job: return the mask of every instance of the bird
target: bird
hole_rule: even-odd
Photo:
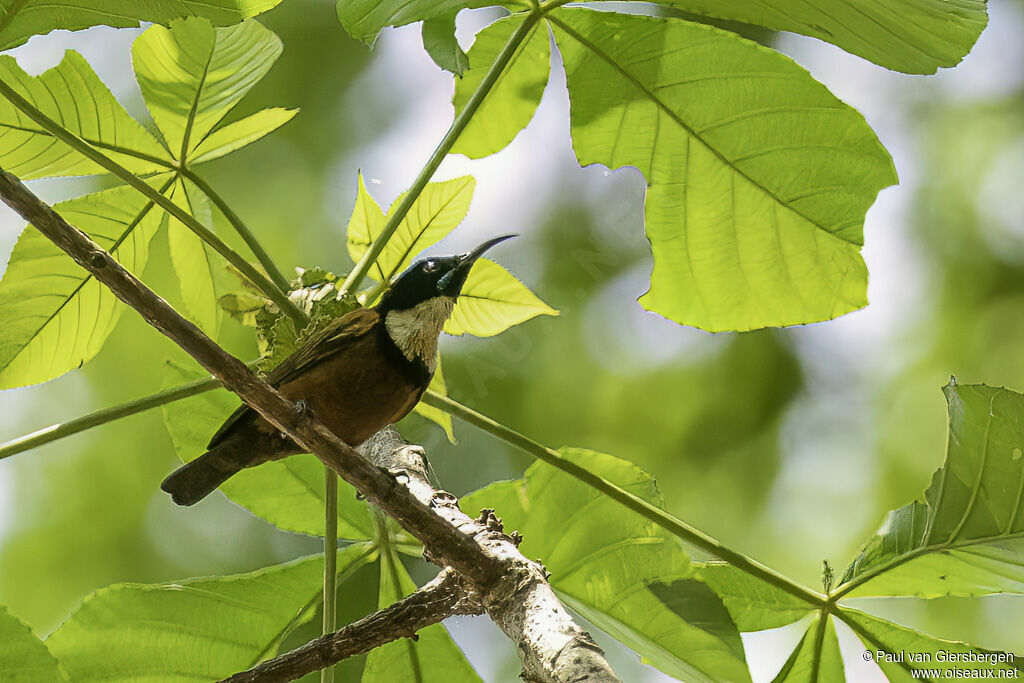
[[[404,418],[419,401],[434,375],[439,337],[475,262],[485,251],[516,235],[505,235],[491,239],[464,254],[427,258],[414,263],[396,279],[374,307],[357,309],[337,318],[318,331],[268,374],[266,380],[302,410],[307,410],[350,447],[356,447],[383,428]],[[204,454],[177,469],[161,483],[161,489],[170,494],[175,504],[186,506],[196,504],[238,471],[305,451],[244,403],[215,432]]]

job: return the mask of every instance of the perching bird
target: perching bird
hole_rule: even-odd
[[[473,265],[486,250],[513,235],[507,235],[487,241],[471,251],[457,256],[429,258],[415,263],[398,278],[373,309],[358,309],[340,317],[318,332],[269,374],[266,380],[292,401],[303,401],[316,418],[350,446],[357,446],[381,429],[400,420],[412,410],[431,381],[434,372],[438,338]],[[299,447],[245,404],[235,411],[213,436],[205,454],[177,469],[160,484],[178,505],[193,505],[240,470],[303,452]]]

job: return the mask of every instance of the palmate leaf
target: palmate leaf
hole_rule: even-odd
[[[120,317],[123,307],[113,294],[40,233],[30,226],[21,233],[0,284],[0,317],[5,323],[0,329],[0,388],[9,388],[47,381],[81,365],[95,356]],[[147,260],[149,243],[159,227],[163,214],[134,188],[119,187],[57,204],[55,208],[68,222],[82,230],[129,270],[139,275]],[[151,180],[155,187],[167,187],[167,178]]]
[[[475,184],[473,177],[466,176],[455,179],[428,184],[413,205],[377,258],[369,274],[380,282],[388,282],[410,265],[417,254],[447,236],[464,218],[468,211]],[[387,217],[383,215],[379,207],[366,190],[361,173],[359,177],[356,203],[347,231],[348,250],[353,261],[358,262],[382,230]],[[395,211],[405,194],[393,202],[388,215]]]
[[[480,259],[471,271],[445,329],[447,333],[455,335],[468,334],[484,337],[493,336],[515,325],[539,315],[558,315],[557,311],[548,306],[501,266],[487,259]],[[381,282],[387,282],[411,264],[417,254],[447,236],[464,218],[468,210],[474,185],[473,179],[469,176],[428,185],[370,269],[370,275]],[[354,261],[358,261],[382,231],[386,217],[366,189],[360,173],[356,201],[347,231],[349,254]],[[400,197],[392,206],[392,210],[401,201]]]
[[[57,0],[0,0],[0,51],[25,43],[30,36],[45,34],[56,29],[78,30],[98,25],[117,27],[137,27],[142,22],[166,23],[185,16],[201,16],[218,24],[232,24],[266,11],[278,5],[282,0],[145,0]]]
[[[38,681],[63,681],[67,680],[57,661],[49,651],[46,645],[35,636],[29,627],[7,611],[6,607],[0,606],[0,677],[5,681],[16,683],[34,683]]]
[[[821,0],[811,3],[794,0],[774,0],[752,3],[741,0],[661,0],[663,4],[688,12],[808,35],[836,45],[849,52],[891,69],[916,74],[934,73],[939,67],[954,66],[968,53],[987,23],[986,0]]]
[[[103,588],[87,596],[67,620],[46,641],[74,681],[191,681],[220,679],[250,667],[275,652],[286,633],[312,618],[322,597],[323,556],[314,556],[240,575],[211,577],[157,585],[123,584]],[[373,546],[363,543],[347,547],[338,554],[338,573],[350,573],[372,559]]]
[[[211,132],[210,128],[266,73],[279,51],[279,40],[253,21],[235,28],[217,29],[201,18],[173,24],[175,28],[152,27],[136,40],[133,50],[140,84],[149,106],[169,141],[176,144],[169,150],[126,112],[82,57],[69,50],[60,64],[37,77],[27,75],[11,57],[0,56],[0,78],[62,127],[96,147],[133,173],[144,174],[176,167],[186,129],[191,131],[187,162],[194,164],[223,156],[266,135],[290,119],[296,112],[273,107]],[[106,171],[45,131],[5,99],[0,102],[0,166],[24,179],[95,174]],[[224,57],[225,50],[237,49],[240,54]],[[183,97],[176,105],[170,98]],[[200,61],[207,50],[208,61]]]
[[[35,77],[24,72],[12,57],[0,55],[0,78],[37,108],[67,130],[95,146],[134,173],[141,174],[164,169],[152,159],[163,159],[166,154],[161,144],[125,111],[83,58],[75,51],[67,51],[60,64]],[[86,175],[102,172],[100,167],[46,132],[5,98],[0,98],[0,166],[23,179],[58,176]]]
[[[225,28],[215,28],[205,20],[193,18],[172,22],[170,29],[155,25],[141,35],[133,44],[133,66],[145,101],[174,159],[188,159],[220,120],[269,70],[281,52],[281,43],[275,34],[255,22],[248,22]]]
[[[323,466],[316,457],[308,454],[295,456],[243,470],[226,481],[220,488],[229,499],[274,525],[289,531],[320,536],[324,534],[325,479]],[[178,456],[186,463],[205,452],[210,438],[239,404],[238,399],[225,390],[218,390],[162,406],[164,421]],[[356,499],[355,490],[344,481],[339,481],[338,506],[338,536],[343,539],[366,540],[374,537],[373,521],[365,503]],[[165,376],[165,386],[175,386],[204,376],[201,371],[169,362]]]
[[[642,171],[649,185],[645,208],[646,229],[655,258],[650,291],[640,301],[647,308],[679,322],[711,330],[745,330],[829,319],[866,305],[866,268],[860,256],[864,215],[879,190],[897,180],[889,157],[859,113],[839,101],[803,69],[777,53],[718,29],[684,21],[612,14],[584,9],[559,8],[548,15],[565,67],[570,96],[573,145],[580,164],[601,163],[609,167],[634,166]]]
[[[541,21],[532,28],[487,96],[456,142],[452,151],[476,159],[495,153],[505,147],[531,120],[544,92],[550,71],[550,33],[546,24]],[[470,68],[462,79],[457,81],[453,98],[456,115],[460,113],[511,36],[525,18],[519,14],[496,21],[478,33],[468,55]]]
[[[652,665],[682,680],[749,681],[749,676],[735,626],[719,600],[707,592],[687,609],[668,607],[649,587],[653,584],[677,585],[681,581],[694,581],[693,569],[680,543],[652,523],[618,505],[615,501],[548,465],[538,463],[530,467],[523,479],[493,484],[462,498],[461,507],[472,515],[483,507],[494,508],[507,529],[523,533],[522,553],[540,559],[551,574],[550,582],[566,603],[598,627],[641,654]],[[562,449],[561,454],[651,503],[661,505],[662,499],[650,475],[628,462],[607,455],[581,449]]]
[[[441,624],[434,624],[417,632],[417,640],[404,638],[371,650],[367,657],[362,679],[363,683],[391,683],[395,681],[443,681],[457,683],[464,681],[473,682],[481,680],[458,647]],[[381,552],[379,607],[383,609],[416,590],[416,586],[396,554]]]
[[[958,385],[952,382],[944,388],[949,408],[949,440],[945,465],[936,472],[924,498],[891,512],[877,534],[865,544],[847,571],[837,590],[852,597],[908,595],[929,598],[950,595],[968,596],[995,593],[1024,593],[1024,456],[1024,394],[982,385]]]

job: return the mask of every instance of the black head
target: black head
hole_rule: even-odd
[[[444,257],[432,257],[416,262],[398,277],[382,298],[378,308],[383,311],[398,311],[410,309],[423,302],[438,296],[446,296],[457,299],[474,263],[484,252],[501,242],[517,235],[505,235],[490,240],[463,254]]]

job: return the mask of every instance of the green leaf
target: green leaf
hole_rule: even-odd
[[[987,23],[986,0],[823,0],[811,3],[794,0],[771,0],[753,3],[740,0],[662,0],[663,4],[685,11],[722,19],[728,19],[811,36],[836,45],[847,51],[894,70],[917,74],[934,73],[938,67],[953,67],[968,53]]]
[[[76,610],[46,641],[74,681],[130,681],[147,680],[174,681],[216,680],[248,668],[276,652],[281,640],[297,626],[310,620],[322,598],[323,556],[314,556],[244,574],[195,579],[156,585],[122,584],[103,588],[86,597]],[[338,572],[350,571],[370,560],[372,546],[358,543],[339,552]]]
[[[442,681],[456,683],[460,681],[481,681],[479,677],[441,624],[434,624],[417,632],[417,640],[402,639],[374,649],[368,654],[362,678],[363,683],[377,682],[388,683],[399,681]],[[379,607],[383,609],[416,590],[416,586],[396,554],[381,552]]]
[[[725,563],[711,562],[695,565],[697,576],[714,590],[726,606],[739,631],[752,632],[784,626],[799,620],[811,611],[812,605],[764,581]]]
[[[228,498],[278,527],[293,532],[322,536],[324,532],[325,477],[323,464],[313,455],[297,455],[244,470],[233,476],[220,487]],[[202,454],[210,438],[224,421],[239,404],[237,398],[225,390],[217,390],[162,406],[164,421],[179,457],[187,462]],[[373,537],[373,522],[365,503],[356,499],[355,490],[344,481],[339,481],[338,508],[338,532],[340,539],[365,540]],[[202,377],[203,372],[168,362],[164,385],[170,387]]]
[[[671,583],[694,578],[690,562],[679,541],[648,521],[559,470],[539,462],[531,466],[523,479],[493,484],[462,498],[461,507],[473,516],[481,507],[495,508],[507,530],[520,530],[524,539],[520,548],[526,556],[540,558],[551,574],[550,582],[566,603],[599,628],[629,646],[667,674],[685,680],[750,681],[742,650],[736,651],[738,633],[726,610],[709,608],[681,615],[668,607],[648,587],[654,583]],[[662,498],[649,474],[627,461],[584,449],[561,449],[561,454],[651,503],[662,506]]]
[[[56,3],[51,0],[0,0],[0,51],[23,44],[30,36],[46,34],[56,29],[78,30],[98,25],[117,27],[138,27],[141,21],[166,24],[174,19],[192,15],[204,17],[218,24],[232,24],[266,11],[278,5],[282,0],[148,0],[144,3],[137,0],[62,0]]]
[[[873,596],[914,596],[928,598],[950,595],[969,596],[996,593],[1024,593],[1024,456],[1024,394],[982,385],[958,385],[951,381],[944,389],[949,408],[949,438],[946,461],[935,474],[924,498],[889,513],[881,529],[866,543],[845,574],[837,591],[852,597]]]
[[[492,0],[420,0],[414,3],[403,0],[337,0],[336,7],[339,19],[345,29],[352,37],[367,43],[372,43],[383,28],[387,26],[401,26],[423,20],[435,19],[457,13],[460,9],[485,7],[501,4],[519,9],[530,6],[526,1],[518,2],[511,0],[507,2],[496,2]]]
[[[277,36],[256,22],[247,22],[225,28],[216,28],[204,19],[191,18],[171,23],[170,29],[155,25],[142,34],[133,44],[133,63],[137,79],[148,108],[163,136],[168,149],[175,159],[188,160],[214,127],[228,112],[269,70],[281,52],[281,43]]]
[[[543,302],[515,277],[500,265],[487,259],[479,259],[472,268],[450,318],[445,324],[444,331],[449,334],[459,336],[466,333],[480,337],[488,337],[496,335],[515,325],[519,324],[539,315],[557,316],[559,312]]]
[[[454,145],[452,151],[475,159],[490,155],[504,148],[531,120],[544,92],[550,71],[550,33],[546,25],[539,22],[530,31],[483,102]],[[526,18],[519,14],[495,22],[478,33],[468,55],[470,68],[456,84],[453,102],[457,115],[461,112],[514,32]]]
[[[459,178],[427,185],[380,254],[369,274],[380,282],[387,282],[409,265],[415,255],[442,239],[462,221],[468,211],[475,184],[473,177],[465,176]],[[347,231],[349,255],[357,263],[382,230],[385,220],[377,204],[368,193],[360,174],[356,203]],[[392,215],[402,200],[404,193],[393,204],[387,215]]]
[[[149,173],[166,168],[151,158],[166,159],[166,152],[158,141],[125,111],[83,58],[75,51],[67,51],[59,65],[34,78],[24,72],[12,57],[0,55],[0,78],[42,112],[72,133],[98,147],[106,154],[136,174]],[[5,98],[0,98],[0,166],[23,179],[58,176],[69,176],[102,173],[103,169],[46,132]]]
[[[218,158],[258,140],[288,122],[297,114],[299,110],[275,107],[262,110],[240,120],[217,128],[198,144],[193,152],[191,163],[196,164]]]
[[[999,673],[1024,670],[1024,662],[1010,655],[977,648],[961,642],[943,640],[903,627],[856,610],[844,609],[845,621],[856,633],[891,682],[902,683],[922,679],[912,675],[909,670],[927,671],[927,680],[936,680],[964,678],[963,674],[970,668],[981,673],[992,671],[996,678],[1009,678],[1020,677],[1020,673]]]
[[[121,315],[123,307],[114,295],[34,228],[28,227],[22,233],[13,251],[0,285],[0,316],[5,322],[0,328],[0,388],[9,388],[48,381],[85,363],[97,354]],[[67,221],[87,234],[131,272],[140,274],[147,260],[149,243],[159,226],[163,214],[132,187],[120,187],[59,203],[54,207]]]
[[[867,272],[860,253],[864,215],[880,189],[897,181],[891,160],[859,113],[842,103],[787,57],[721,30],[680,20],[621,15],[562,7],[548,15],[563,58],[571,101],[571,128],[574,148],[580,164],[602,163],[611,168],[635,165],[648,180],[644,221],[655,259],[650,291],[640,300],[646,308],[676,321],[710,330],[742,330],[826,320],[866,305]]]
[[[841,681],[845,680],[845,673],[836,633],[830,617],[823,617],[820,611],[811,621],[808,629],[772,683],[811,683]]]
[[[466,54],[462,50],[455,36],[455,22],[457,11],[425,20],[422,26],[422,38],[424,49],[435,63],[441,68],[458,76],[462,76],[463,72],[469,68],[469,60]]]
[[[0,649],[0,678],[5,681],[16,683],[34,683],[40,681],[63,681],[67,680],[57,661],[42,641],[34,635],[29,627],[7,611],[6,607],[0,604],[0,641],[3,645]]]
[[[221,308],[219,304],[214,281],[215,276],[214,251],[196,234],[176,220],[168,220],[168,237],[170,254],[185,308],[189,318],[210,336],[216,338],[220,328]],[[212,213],[209,201],[196,187],[179,179],[172,188],[171,199],[196,218],[209,229],[213,230]]]
[[[420,401],[414,408],[415,413],[439,425],[444,431],[450,443],[455,443],[453,424],[451,415],[441,410]],[[448,396],[443,374],[440,353],[437,354],[435,372],[427,389],[443,396]]]

